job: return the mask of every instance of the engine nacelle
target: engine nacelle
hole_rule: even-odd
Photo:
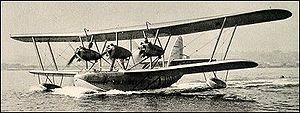
[[[156,45],[154,45],[150,43],[142,43],[141,46],[140,48],[139,46],[140,52],[139,54],[143,56],[142,57],[146,56],[150,57],[155,56],[159,56],[163,55],[165,51],[163,50],[164,49]]]
[[[99,55],[101,54],[93,50],[87,49],[83,47],[80,47],[76,52],[76,54],[86,61],[95,60],[97,60],[101,58],[102,56],[103,55]]]
[[[128,50],[122,47],[112,44],[110,45],[108,45],[107,50],[106,50],[111,58],[121,59],[125,59],[133,55],[132,54],[129,50]]]

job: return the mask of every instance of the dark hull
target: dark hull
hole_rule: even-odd
[[[74,84],[81,87],[83,83],[86,86],[90,86],[95,87],[95,86],[103,90],[109,90],[114,89],[126,91],[130,90],[131,91],[137,90],[156,89],[161,88],[168,87],[179,80],[184,74],[188,74],[208,72],[217,71],[237,69],[241,69],[255,67],[259,64],[254,62],[245,60],[223,60],[225,61],[220,61],[208,62],[188,64],[183,65],[173,66],[163,68],[146,70],[135,70],[112,72],[104,72],[106,71],[98,72],[94,72],[74,75],[75,79]],[[78,81],[82,81],[81,84]],[[76,79],[81,79],[77,81],[76,80]]]
[[[165,73],[163,72],[158,75],[157,74],[148,72],[149,73],[142,73],[137,74],[135,73],[125,74],[122,72],[107,72],[91,73],[87,73],[75,76],[76,79],[80,79],[86,81],[86,82],[95,86],[103,90],[111,90],[113,89],[127,91],[144,90],[151,89],[155,89],[168,87],[179,80],[183,75],[183,73],[177,71],[173,71],[171,72]],[[75,82],[75,85],[79,86],[82,84],[79,84]]]

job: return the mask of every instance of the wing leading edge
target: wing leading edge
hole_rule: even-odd
[[[273,21],[285,19],[291,17],[292,15],[291,11],[280,9],[268,9],[264,10],[255,11],[247,13],[243,13],[234,15],[229,15],[219,16],[207,18],[201,18],[185,20],[168,22],[160,23],[154,23],[148,26],[149,30],[145,25],[134,26],[119,28],[109,29],[96,32],[90,32],[89,35],[93,35],[95,40],[99,42],[107,40],[108,41],[114,41],[117,33],[118,33],[118,40],[125,40],[143,38],[143,32],[144,30],[149,37],[153,37],[155,34],[157,29],[159,29],[159,36],[177,35],[181,35],[199,32],[207,31],[211,30],[220,29],[223,21],[226,16],[226,22],[223,28],[232,27],[236,25],[240,26]],[[82,31],[82,33],[55,34],[16,34],[9,36],[14,39],[25,42],[32,42],[32,38],[33,36],[37,42],[78,42],[80,41],[78,37],[85,37],[85,35]],[[85,38],[82,40],[89,40],[91,39]]]

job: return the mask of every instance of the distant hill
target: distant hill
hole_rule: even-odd
[[[25,65],[18,63],[13,64],[5,63],[1,63],[1,70],[29,70],[41,68],[39,66],[35,65]]]
[[[276,50],[277,51],[265,52],[261,51],[243,52],[230,52],[230,55],[228,55],[228,58],[240,58],[245,59],[252,60],[258,63],[259,65],[259,67],[298,67],[299,65],[299,52],[295,51],[287,52]]]

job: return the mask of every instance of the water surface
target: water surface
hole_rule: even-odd
[[[64,78],[63,87],[58,89],[55,89],[54,92],[42,92],[38,84],[37,77],[28,73],[28,71],[1,71],[1,111],[285,111],[299,111],[299,68],[254,68],[252,69],[235,70],[229,72],[228,81],[228,87],[224,89],[212,90],[203,91],[203,87],[205,87],[203,75],[201,74],[185,75],[179,81],[168,88],[154,90],[136,91],[123,91],[113,90],[106,92],[95,92],[89,89],[72,86],[72,78]],[[220,78],[225,78],[225,72],[217,72]],[[59,82],[59,78],[56,78],[56,82]]]

